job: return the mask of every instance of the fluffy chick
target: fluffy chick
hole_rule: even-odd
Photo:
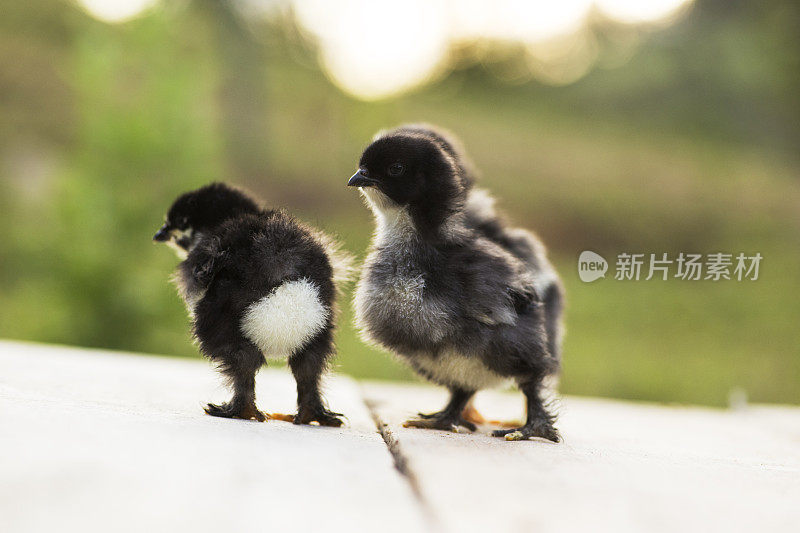
[[[154,240],[172,246],[183,260],[173,278],[189,310],[193,333],[203,354],[216,364],[231,386],[234,397],[225,405],[208,404],[204,411],[218,417],[264,420],[269,417],[257,409],[255,401],[255,374],[268,358],[287,358],[297,384],[297,414],[290,418],[298,425],[315,421],[321,425],[341,426],[341,414],[328,411],[320,393],[320,379],[333,352],[335,281],[346,278],[351,258],[339,251],[333,240],[280,211],[262,209],[255,200],[243,191],[221,183],[215,183],[181,195],[170,207],[164,224],[154,236]]]
[[[449,389],[452,398],[442,411],[406,422],[408,426],[452,430],[461,426],[474,431],[476,426],[461,415],[476,391],[514,380],[527,399],[527,420],[520,428],[496,431],[492,434],[512,441],[537,437],[559,442],[554,415],[545,404],[543,393],[545,380],[559,371],[563,293],[557,274],[546,258],[545,248],[531,232],[508,226],[496,213],[489,193],[473,188],[474,173],[463,157],[460,145],[445,133],[419,124],[381,133],[366,149],[348,185],[358,187],[376,218],[377,228],[355,293],[356,321],[367,339],[402,357],[418,374]]]

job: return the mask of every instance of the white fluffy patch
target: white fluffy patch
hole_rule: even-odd
[[[194,234],[193,228],[188,228],[184,230],[172,229],[170,232],[170,238],[164,243],[168,246],[175,252],[179,259],[184,260],[188,257],[188,250],[185,249],[177,244],[177,241],[185,237],[191,239]]]
[[[415,234],[415,229],[411,217],[406,208],[397,205],[387,196],[375,188],[361,188],[360,190],[376,219],[375,245],[380,246],[399,245],[410,240]]]
[[[373,187],[360,187],[359,190],[365,199],[369,207],[376,216],[380,217],[385,212],[400,209],[400,206],[378,189]]]
[[[492,371],[484,365],[478,357],[469,357],[454,351],[446,351],[435,357],[425,354],[419,354],[413,358],[414,364],[431,374],[433,380],[440,383],[456,385],[469,390],[476,390],[497,387],[505,383],[508,379]]]
[[[465,209],[471,213],[476,217],[483,220],[492,218],[496,216],[495,207],[496,200],[485,189],[473,188],[470,192],[467,199]]]
[[[382,192],[374,188],[360,188],[361,192],[376,219],[376,229],[374,241],[375,246],[402,246],[411,242],[416,236],[416,229],[408,209],[397,204]],[[439,229],[439,235],[446,239],[456,239],[463,236],[463,214],[456,214],[444,221]]]
[[[309,280],[304,279],[284,283],[267,296],[257,301],[249,307],[242,318],[241,329],[245,336],[261,349],[266,357],[288,357],[301,348],[315,335],[323,329],[329,317],[330,311],[321,303],[317,287]]]
[[[170,239],[164,243],[171,248],[172,248],[175,253],[179,259],[184,260],[188,257],[188,251],[177,244],[175,240]]]

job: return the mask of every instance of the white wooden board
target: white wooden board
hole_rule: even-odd
[[[487,427],[482,434],[458,434],[401,427],[402,421],[417,412],[435,412],[445,405],[446,392],[423,386],[363,383],[365,394],[399,442],[400,453],[404,454],[427,502],[445,531],[629,532],[722,531],[797,531],[800,526],[800,408],[754,407],[738,412],[591,399],[565,398],[561,402],[559,427],[565,440],[561,445],[542,441],[509,442],[489,436]],[[518,419],[523,415],[522,395],[484,391],[477,396],[476,406],[487,418]]]
[[[381,531],[424,531],[423,517],[405,479],[399,474],[360,397],[357,385],[346,376],[328,379],[327,396],[331,409],[348,414],[350,426],[342,429],[301,426],[279,421],[260,422],[212,418],[201,411],[204,401],[228,399],[212,368],[206,362],[0,342],[0,531],[7,533],[40,532],[270,532],[367,531],[380,524]],[[258,375],[258,402],[264,411],[294,412],[296,385],[288,372],[266,370]]]
[[[348,414],[349,426],[337,429],[218,419],[203,414],[204,402],[225,400],[228,394],[206,362],[0,341],[0,531],[15,533],[65,531],[97,532],[328,531],[434,532],[509,531],[797,531],[800,509],[800,408],[755,406],[733,411],[574,398],[563,399],[559,425],[566,442],[558,445],[540,441],[508,442],[488,436],[401,428],[400,422],[417,411],[430,412],[443,406],[447,394],[434,387],[380,383],[357,384],[343,375],[329,378],[326,389],[331,409]],[[258,375],[258,405],[267,412],[293,412],[295,383],[286,371],[266,370]],[[482,392],[476,405],[488,418],[521,418],[523,403],[519,394]],[[379,435],[364,398],[390,434],[391,451]],[[402,462],[405,474],[395,469],[393,459]]]

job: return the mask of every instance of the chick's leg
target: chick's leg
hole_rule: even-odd
[[[224,352],[223,354],[212,352],[211,359],[219,364],[219,369],[229,381],[233,391],[233,397],[229,402],[221,404],[208,404],[205,408],[205,412],[212,416],[228,418],[253,419],[260,421],[266,421],[266,415],[257,409],[255,402],[255,375],[264,361],[263,354],[253,345],[244,345],[235,350]]]
[[[320,379],[327,365],[327,361],[334,351],[332,336],[332,331],[328,329],[313,339],[310,344],[289,358],[289,364],[296,381],[298,410],[292,421],[296,424],[309,424],[314,421],[323,426],[340,427],[343,423],[342,414],[333,412],[326,408],[320,392]]]
[[[520,427],[513,429],[496,430],[491,434],[496,437],[504,437],[507,441],[526,440],[535,437],[541,438],[555,442],[561,442],[560,432],[553,426],[556,416],[548,411],[541,397],[541,380],[535,382],[521,383],[520,387],[527,400],[527,416],[526,423]]]
[[[474,432],[477,429],[475,424],[465,419],[462,414],[470,400],[476,392],[457,388],[450,389],[451,397],[447,405],[442,411],[430,414],[419,413],[419,418],[410,419],[403,423],[403,427],[410,427],[428,429],[437,429],[449,431],[458,432],[460,426]]]

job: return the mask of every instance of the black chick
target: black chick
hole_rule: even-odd
[[[366,149],[348,185],[359,187],[376,219],[377,229],[357,287],[355,301],[357,323],[367,339],[401,356],[420,375],[451,390],[451,400],[442,411],[406,422],[408,426],[452,430],[462,426],[474,431],[476,426],[461,415],[476,391],[514,379],[527,399],[527,420],[521,428],[494,431],[493,435],[515,440],[539,437],[559,442],[554,415],[548,409],[542,396],[546,379],[559,371],[563,292],[556,272],[547,260],[543,244],[529,231],[510,227],[497,216],[489,193],[472,188],[474,173],[463,159],[459,145],[443,132],[415,124],[380,134]]]
[[[323,234],[302,224],[284,212],[264,209],[243,191],[218,182],[182,195],[170,207],[164,224],[154,236],[154,240],[173,246],[183,259],[173,278],[189,310],[194,335],[202,352],[216,364],[233,389],[232,400],[222,405],[208,404],[205,410],[211,416],[263,420],[269,417],[257,409],[255,401],[255,375],[267,358],[286,356],[297,383],[297,415],[288,418],[298,425],[315,421],[322,425],[341,426],[341,414],[326,409],[320,391],[320,379],[333,352],[335,281],[346,278],[350,257],[339,251],[334,241]]]

